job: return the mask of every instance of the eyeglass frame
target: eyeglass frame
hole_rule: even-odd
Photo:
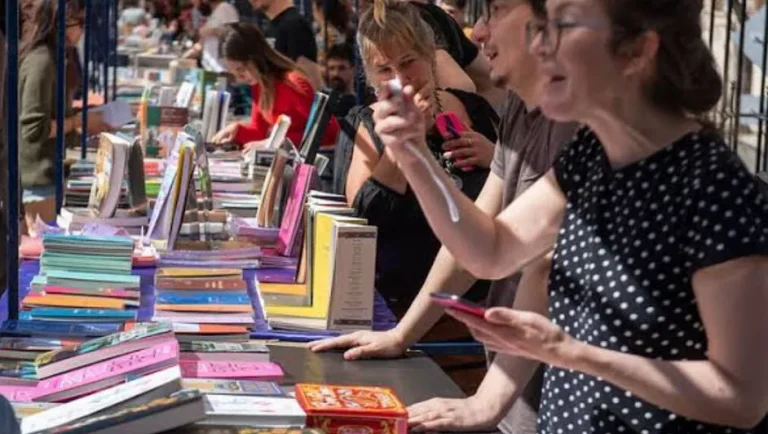
[[[552,54],[558,53],[561,42],[563,30],[569,30],[579,28],[586,28],[594,30],[605,30],[612,27],[606,24],[587,20],[581,21],[577,21],[558,19],[549,19],[545,20],[537,19],[532,19],[527,22],[525,27],[526,39],[526,46],[530,52],[535,37],[541,35],[543,45],[551,49]],[[551,35],[553,31],[556,36],[555,43],[552,44]]]
[[[492,4],[500,1],[504,2],[506,1],[510,2],[515,1],[515,5],[506,12],[510,12],[519,6],[525,3],[524,1],[520,0],[486,0],[482,2],[483,7],[481,13],[481,19],[484,24],[490,23],[491,19],[495,17],[491,13]]]

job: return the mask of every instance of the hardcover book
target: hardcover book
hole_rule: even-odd
[[[379,387],[322,385],[314,384],[297,384],[295,388],[296,398],[302,408],[307,414],[307,426],[320,429],[329,434],[343,434],[350,431],[377,434],[387,434],[391,433],[406,434],[408,415],[406,408],[391,389]]]

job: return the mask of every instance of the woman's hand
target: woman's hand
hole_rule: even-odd
[[[472,166],[484,168],[490,168],[493,158],[495,145],[489,141],[486,137],[481,134],[474,131],[465,131],[460,138],[447,141],[443,144],[444,157],[455,162],[456,166],[463,170],[470,170]]]
[[[375,131],[385,146],[393,151],[396,155],[400,156],[409,141],[415,146],[424,145],[426,134],[423,114],[416,106],[414,100],[415,91],[412,86],[405,86],[401,97],[393,97],[388,87],[383,87],[379,93],[379,102],[375,104],[373,117],[375,124]]]
[[[236,123],[232,123],[215,134],[212,140],[213,144],[221,145],[232,142],[237,134],[240,124],[235,122]]]
[[[492,308],[487,311],[484,319],[451,309],[446,310],[448,314],[467,325],[474,338],[483,343],[492,351],[539,361],[553,366],[562,367],[566,366],[583,344],[573,338],[547,318],[537,313],[504,308]]]

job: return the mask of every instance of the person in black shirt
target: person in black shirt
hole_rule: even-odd
[[[256,11],[264,13],[270,19],[268,31],[265,32],[267,39],[277,51],[296,62],[307,76],[315,89],[322,88],[323,82],[317,60],[317,46],[311,25],[299,12],[293,5],[292,0],[250,0],[253,7]]]

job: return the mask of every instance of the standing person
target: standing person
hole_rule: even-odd
[[[313,24],[318,52],[317,56],[319,65],[323,68],[325,67],[326,55],[328,48],[336,44],[347,42],[350,37],[349,20],[349,12],[346,5],[340,0],[313,0],[312,4],[314,21]]]
[[[528,51],[526,43],[526,23],[535,17],[545,17],[545,0],[528,0],[514,4],[497,4],[495,9],[487,8],[475,27],[475,37],[484,47],[484,55],[490,58],[491,78],[495,85],[508,89],[510,93],[502,118],[490,175],[475,203],[486,215],[495,216],[549,170],[558,152],[578,128],[572,123],[559,123],[546,118],[539,109],[541,82],[536,58]],[[528,386],[513,382],[507,370],[513,357],[502,354],[494,356],[490,354],[489,360],[492,364],[477,393],[466,399],[455,400],[435,399],[411,407],[413,428],[442,431],[490,429],[497,425],[504,433],[533,434],[537,432],[536,418],[541,384],[541,372],[537,373]],[[449,292],[463,296],[477,280],[456,261],[447,249],[443,248],[437,256],[430,272],[416,299],[395,329],[385,332],[360,332],[311,344],[310,348],[316,352],[337,348],[350,348],[345,354],[346,359],[402,356],[407,348],[419,341],[439,321],[443,322],[443,310],[430,302],[430,294],[434,292]],[[541,269],[547,270],[547,261],[525,269],[523,276],[515,275],[492,282],[488,300],[488,306],[512,306],[519,286],[541,285]],[[483,136],[469,132],[459,140],[447,143],[447,147],[479,144]],[[445,415],[440,420],[420,422],[419,416],[430,412],[437,412]]]
[[[314,92],[312,86],[296,64],[270,47],[265,38],[256,25],[251,23],[236,23],[226,27],[221,46],[223,61],[230,73],[240,82],[250,85],[253,101],[250,123],[232,123],[216,134],[213,141],[218,144],[233,142],[241,146],[250,147],[267,138],[279,115],[284,114],[291,118],[291,124],[287,136],[296,146],[300,146],[305,127],[308,121],[314,97]],[[337,121],[332,117],[321,143],[326,146],[334,145],[339,128]]]
[[[530,302],[512,309],[495,307],[479,318],[451,310],[449,314],[467,324],[475,337],[493,349],[516,357],[518,369],[534,362],[546,365],[539,420],[540,432],[764,433],[768,396],[768,329],[763,325],[768,309],[768,199],[759,192],[757,181],[714,129],[700,118],[719,102],[723,88],[712,55],[701,38],[701,0],[547,0],[548,19],[532,22],[529,28],[530,48],[539,57],[544,85],[541,106],[545,115],[560,121],[577,121],[585,125],[559,155],[552,169],[494,220],[478,210],[442,176],[458,208],[459,222],[452,221],[439,188],[404,144],[411,143],[426,156],[421,113],[413,102],[414,89],[406,87],[402,101],[393,101],[385,91],[376,112],[376,130],[404,173],[439,237],[461,263],[476,276],[493,278],[507,275],[554,249],[547,290],[517,294]],[[443,413],[425,414],[421,422],[438,420]]]
[[[21,41],[19,51],[19,161],[26,221],[28,229],[38,215],[46,221],[52,221],[56,216],[55,203],[56,127],[57,116],[56,91],[56,74],[57,2],[44,0],[22,0],[20,10]],[[64,127],[67,144],[75,145],[77,131],[81,128],[81,115],[75,115],[72,105],[72,92],[80,85],[76,64],[68,59],[66,81],[66,107]],[[67,1],[65,42],[71,49],[79,41],[83,31],[82,11],[77,8]],[[109,129],[97,111],[89,111],[88,133],[98,133]]]
[[[207,18],[205,24],[199,31],[200,42],[194,46],[192,50],[185,54],[185,57],[198,57],[204,60],[204,54],[210,57],[214,61],[219,62],[221,58],[219,50],[220,39],[224,32],[225,25],[238,22],[240,18],[238,13],[234,6],[223,0],[201,0],[211,10],[210,14]]]
[[[335,115],[340,119],[346,117],[350,110],[357,105],[357,99],[355,93],[355,77],[354,54],[352,46],[348,42],[331,46],[327,53],[327,66],[328,86],[337,93],[339,97],[336,103],[336,108]]]
[[[313,30],[311,26],[295,7],[292,0],[250,0],[254,10],[264,13],[270,20],[269,27],[266,36],[273,48],[296,63],[304,72],[316,90],[323,87],[322,73],[318,64],[318,49]]]
[[[467,38],[472,39],[472,26],[468,24],[466,20],[467,12],[467,0],[441,0],[439,4],[442,9],[456,21],[456,22],[463,31]]]

